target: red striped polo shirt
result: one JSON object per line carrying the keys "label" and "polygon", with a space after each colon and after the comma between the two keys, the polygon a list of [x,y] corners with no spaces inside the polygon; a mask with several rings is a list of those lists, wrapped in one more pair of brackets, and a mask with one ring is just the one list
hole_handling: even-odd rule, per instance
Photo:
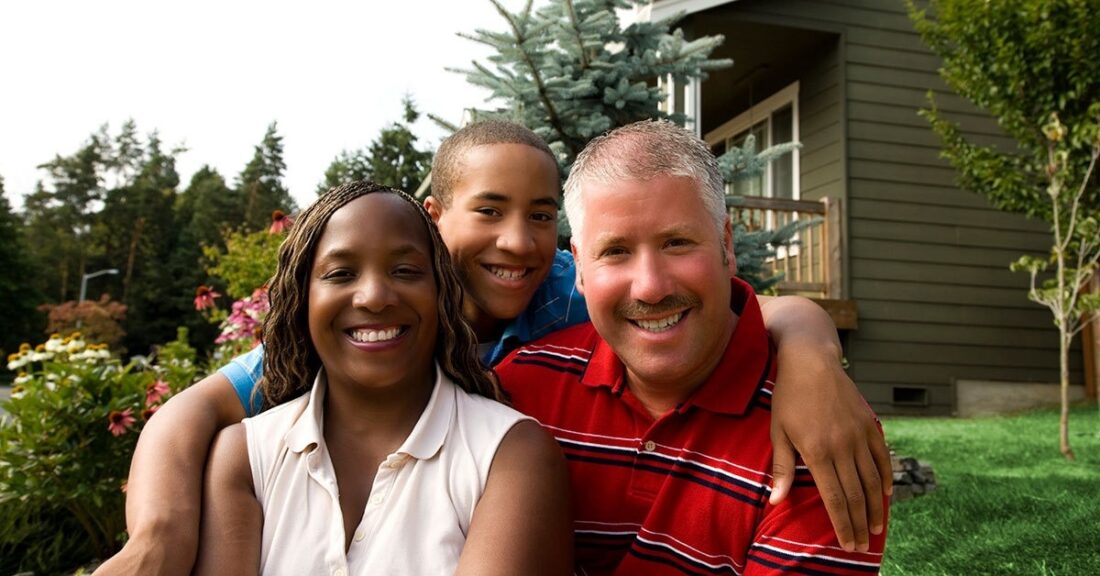
{"label": "red striped polo shirt", "polygon": [[770,403],[775,371],[774,348],[765,330],[756,297],[745,283],[734,279],[731,307],[740,317],[720,364],[704,383],[673,411],[654,420],[625,384],[623,365],[589,322],[563,330],[514,351],[496,368],[502,382],[511,395],[515,408],[538,419],[557,439],[570,466],[578,573],[592,575],[738,574],[750,575],[783,572],[814,575],[877,574],[881,561],[885,535],[872,536],[870,552],[847,552],[840,547],[819,494],[807,469],[799,463],[795,485],[789,497],[777,507],[768,504],[771,480]]}

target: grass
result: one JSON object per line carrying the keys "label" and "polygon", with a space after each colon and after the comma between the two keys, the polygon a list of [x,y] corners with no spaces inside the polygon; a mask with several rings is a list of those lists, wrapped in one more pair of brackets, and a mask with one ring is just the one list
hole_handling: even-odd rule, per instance
{"label": "grass", "polygon": [[1058,451],[1058,412],[1050,409],[1010,416],[969,419],[883,418],[888,441],[900,455],[914,457],[932,465],[937,477],[938,489],[929,495],[893,505],[891,511],[887,547],[882,569],[883,576],[1000,575],[1036,574],[1049,576],[1100,575],[1100,416],[1095,405],[1074,407],[1070,419],[1070,441],[1078,460],[1068,463]]}

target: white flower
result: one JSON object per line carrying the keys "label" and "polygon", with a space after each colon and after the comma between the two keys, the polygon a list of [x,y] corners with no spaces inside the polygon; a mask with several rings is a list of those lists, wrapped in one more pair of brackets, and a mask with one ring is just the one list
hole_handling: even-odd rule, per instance
{"label": "white flower", "polygon": [[45,350],[49,352],[59,352],[64,350],[64,342],[60,336],[55,334],[50,337],[45,344]]}
{"label": "white flower", "polygon": [[36,351],[29,355],[29,362],[42,362],[48,360],[52,358],[52,353],[42,352],[38,352]]}
{"label": "white flower", "polygon": [[21,372],[13,381],[13,386],[20,386],[33,379],[31,376],[25,373]]}
{"label": "white flower", "polygon": [[29,361],[29,355],[23,354],[18,356],[15,360],[10,361],[7,365],[7,369],[11,371],[15,371],[25,366]]}
{"label": "white flower", "polygon": [[74,339],[69,342],[65,350],[70,353],[76,352],[80,350],[85,348],[85,342],[81,339]]}

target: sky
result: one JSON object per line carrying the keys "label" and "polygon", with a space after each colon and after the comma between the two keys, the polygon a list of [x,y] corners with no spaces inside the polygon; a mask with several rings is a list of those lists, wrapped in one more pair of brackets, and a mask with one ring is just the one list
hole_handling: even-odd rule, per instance
{"label": "sky", "polygon": [[[455,34],[481,28],[503,31],[505,22],[488,0],[316,0],[305,2],[235,0],[172,2],[117,0],[38,0],[0,3],[0,171],[8,199],[17,208],[45,172],[35,167],[57,156],[73,154],[105,122],[114,135],[125,120],[134,118],[141,133],[157,130],[165,145],[184,144],[189,150],[177,157],[182,189],[202,164],[212,165],[232,184],[273,120],[284,140],[285,183],[301,207],[311,202],[326,167],[341,150],[366,147],[384,126],[401,118],[401,97],[410,93],[419,109],[458,123],[466,108],[486,106],[487,91],[468,84],[462,75],[445,71],[444,67],[468,67],[473,59],[484,61],[491,50]],[[433,150],[445,133],[424,116],[413,129]],[[505,7],[518,9],[520,0],[502,0]]]}

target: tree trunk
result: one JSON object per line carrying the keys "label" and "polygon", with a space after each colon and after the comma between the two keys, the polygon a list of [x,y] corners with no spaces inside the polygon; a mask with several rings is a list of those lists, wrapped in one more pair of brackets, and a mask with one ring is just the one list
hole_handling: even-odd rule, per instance
{"label": "tree trunk", "polygon": [[1071,461],[1075,460],[1075,456],[1070,446],[1068,430],[1069,418],[1069,352],[1071,339],[1064,324],[1060,328],[1060,372],[1061,406],[1060,424],[1059,428],[1060,436],[1060,450],[1066,459]]}
{"label": "tree trunk", "polygon": [[129,290],[132,278],[137,249],[142,235],[145,221],[145,217],[139,217],[136,223],[132,234],[127,261],[126,273],[123,281],[122,302],[129,304],[128,297]]}

